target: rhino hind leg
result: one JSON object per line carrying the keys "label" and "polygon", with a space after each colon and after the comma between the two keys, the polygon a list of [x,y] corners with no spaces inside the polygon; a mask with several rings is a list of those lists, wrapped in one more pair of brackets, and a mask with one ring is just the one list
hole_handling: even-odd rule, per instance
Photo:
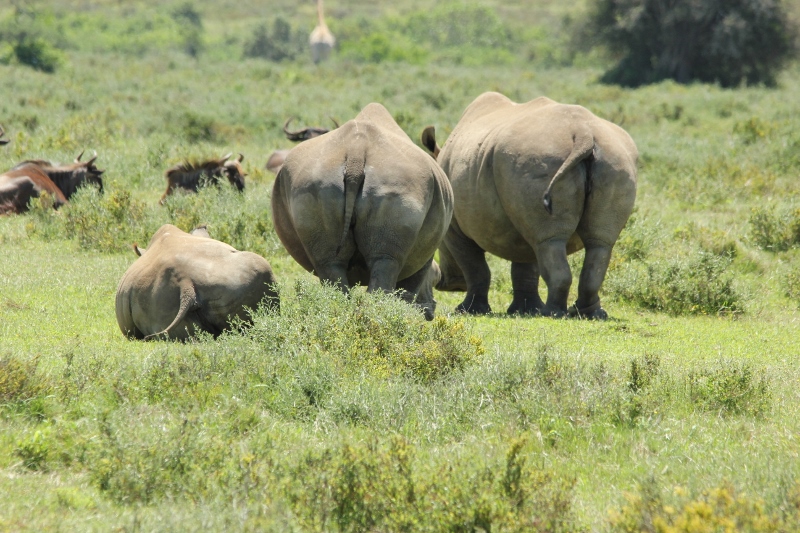
{"label": "rhino hind leg", "polygon": [[566,241],[561,239],[552,239],[539,243],[534,247],[541,275],[547,286],[547,300],[541,311],[541,315],[559,317],[567,315],[567,302],[572,279],[571,271],[567,260],[566,247]]}
{"label": "rhino hind leg", "polygon": [[585,243],[586,247],[585,257],[578,284],[578,297],[574,306],[570,308],[570,316],[593,319],[605,319],[609,316],[601,307],[599,295],[599,291],[604,279],[610,262],[612,247],[598,240],[592,240]]}
{"label": "rhino hind leg", "polygon": [[544,307],[544,303],[541,298],[538,291],[539,283],[539,269],[537,263],[524,263],[512,262],[511,267],[511,276],[513,291],[513,300],[507,311],[508,314],[536,315],[541,313]]}
{"label": "rhino hind leg", "polygon": [[[461,271],[464,277],[466,292],[464,299],[455,309],[456,312],[477,315],[487,314],[493,312],[488,300],[488,296],[491,280],[491,273],[485,256],[486,252],[478,244],[463,233],[454,218],[452,219],[444,238],[443,245],[440,249],[440,259],[448,260],[447,255],[441,256],[441,249],[449,250],[449,256]],[[442,271],[442,276],[446,275]]]}
{"label": "rhino hind leg", "polygon": [[441,291],[467,291],[467,285],[464,275],[445,242],[443,241],[440,245],[438,250],[439,254],[439,265],[441,272],[441,276],[435,288]]}
{"label": "rhino hind leg", "polygon": [[419,308],[423,313],[426,320],[433,320],[436,306],[436,302],[433,296],[433,280],[431,276],[431,271],[433,260],[432,258],[420,270],[411,276],[398,282],[396,286],[402,291],[401,298],[405,301]]}

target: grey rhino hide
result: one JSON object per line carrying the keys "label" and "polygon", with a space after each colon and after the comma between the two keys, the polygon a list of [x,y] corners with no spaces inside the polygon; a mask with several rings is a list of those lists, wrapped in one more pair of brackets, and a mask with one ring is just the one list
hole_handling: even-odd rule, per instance
{"label": "grey rhino hide", "polygon": [[437,276],[431,273],[433,256],[447,229],[452,214],[453,198],[447,178],[435,161],[412,142],[383,106],[373,103],[365,107],[355,119],[324,135],[301,143],[289,153],[275,181],[272,196],[273,219],[276,233],[293,258],[308,271],[346,291],[355,284],[366,285],[368,291],[402,289],[406,300],[415,301],[425,312],[426,318],[432,318],[435,307],[431,283]]}
{"label": "grey rhino hide", "polygon": [[229,320],[235,317],[246,323],[250,322],[249,309],[255,310],[265,296],[269,305],[278,305],[278,295],[274,287],[275,279],[269,263],[262,257],[251,252],[239,251],[227,244],[210,238],[204,228],[187,233],[172,225],[166,224],[155,233],[146,249],[134,247],[141,256],[126,271],[119,284],[116,296],[116,317],[121,330],[127,337],[139,339],[165,338],[183,340],[200,331],[205,331],[215,336],[230,326]]}
{"label": "grey rhino hide", "polygon": [[[491,312],[488,300],[490,273],[483,253],[488,252],[512,262],[513,301],[507,312],[560,316],[567,314],[605,319],[598,294],[608,266],[612,248],[632,211],[636,194],[637,149],[631,137],[621,128],[592,114],[581,106],[560,104],[543,96],[521,105],[496,92],[482,94],[469,105],[436,158],[451,181],[455,199],[454,217],[439,253],[443,281],[436,287],[445,290],[468,290],[459,310],[474,313]],[[585,247],[586,251],[575,307],[567,310],[567,299],[572,278],[566,255]],[[540,274],[548,287],[546,303],[537,294]],[[425,131],[422,140],[430,151],[438,148]]]}

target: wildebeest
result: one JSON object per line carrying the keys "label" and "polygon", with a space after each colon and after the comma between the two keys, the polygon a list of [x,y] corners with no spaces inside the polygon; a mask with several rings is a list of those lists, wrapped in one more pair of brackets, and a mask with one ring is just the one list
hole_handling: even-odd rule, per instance
{"label": "wildebeest", "polygon": [[186,161],[172,167],[166,171],[167,188],[159,202],[163,205],[168,196],[172,195],[176,188],[194,192],[206,183],[212,183],[217,186],[224,177],[241,192],[244,188],[246,175],[241,164],[244,157],[241,153],[237,159],[229,160],[232,154],[228,154],[218,159],[213,159],[200,163]]}
{"label": "wildebeest", "polygon": [[292,150],[274,182],[272,198],[273,221],[276,233],[294,259],[322,280],[336,284],[344,290],[357,283],[367,285],[367,291],[403,289],[404,300],[417,302],[430,320],[435,309],[431,285],[438,280],[438,268],[433,262],[433,255],[447,229],[453,210],[452,190],[443,171],[427,154],[412,142],[382,105],[373,103],[366,106],[355,118],[328,134],[302,143]]}
{"label": "wildebeest", "polygon": [[[319,127],[309,127],[295,131],[288,131],[288,125],[294,119],[290,116],[286,121],[283,127],[284,134],[288,140],[296,142],[301,142],[323,135],[331,130]],[[290,150],[291,149],[280,149],[273,152],[270,156],[265,167],[269,171],[277,174]],[[335,128],[338,128],[338,124],[335,120],[331,118]]]}
{"label": "wildebeest", "polygon": [[1,138],[3,137],[5,132],[2,126],[0,126],[0,145],[4,145],[9,143],[10,141],[11,140]]}
{"label": "wildebeest", "polygon": [[71,165],[55,165],[48,161],[42,160],[28,160],[20,163],[0,176],[0,214],[26,212],[31,198],[39,197],[44,191],[53,198],[53,206],[57,208],[66,203],[71,196],[82,186],[87,183],[98,186],[99,190],[103,192],[103,184],[101,176],[104,172],[95,166],[96,155],[86,162],[81,162],[82,152]]}
{"label": "wildebeest", "polygon": [[[543,97],[519,105],[497,92],[484,93],[468,106],[438,155],[438,160],[450,180],[455,198],[455,212],[439,254],[442,278],[437,288],[462,290],[466,286],[467,295],[457,309],[476,314],[491,312],[488,296],[491,275],[485,257],[485,251],[511,261],[513,300],[507,312],[557,316],[566,315],[600,319],[608,316],[600,304],[599,291],[609,265],[612,249],[634,206],[638,152],[633,140],[622,128],[600,118],[581,106],[561,104]],[[575,306],[566,308],[572,277],[566,255],[582,248],[586,249]],[[432,127],[423,132],[422,143],[434,154],[438,149]],[[546,304],[537,293],[540,273],[548,288]]]}
{"label": "wildebeest", "polygon": [[335,44],[335,39],[325,23],[323,9],[323,0],[317,0],[318,23],[310,35],[309,40],[312,54],[312,58],[315,64],[325,60],[329,57],[331,51]]}
{"label": "wildebeest", "polygon": [[227,244],[211,238],[203,227],[187,233],[172,225],[166,224],[153,235],[147,248],[143,250],[134,244],[134,249],[140,257],[127,270],[119,283],[116,296],[116,316],[121,331],[130,338],[150,340],[159,337],[182,340],[201,331],[217,336],[237,319],[245,323],[252,322],[248,309],[257,309],[263,299],[267,305],[278,305],[279,299],[271,266],[264,258],[251,252],[239,251]]}

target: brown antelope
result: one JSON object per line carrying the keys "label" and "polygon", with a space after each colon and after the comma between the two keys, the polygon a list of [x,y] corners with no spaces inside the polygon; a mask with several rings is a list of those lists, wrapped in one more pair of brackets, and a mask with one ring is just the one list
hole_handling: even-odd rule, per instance
{"label": "brown antelope", "polygon": [[57,166],[45,160],[28,160],[20,163],[0,176],[0,214],[15,213],[21,213],[27,211],[31,198],[39,197],[44,191],[53,198],[53,206],[57,208],[66,203],[78,188],[88,183],[96,185],[103,191],[103,185],[101,177],[105,170],[98,170],[94,164],[96,155],[86,162],[81,162],[82,152],[72,164]]}

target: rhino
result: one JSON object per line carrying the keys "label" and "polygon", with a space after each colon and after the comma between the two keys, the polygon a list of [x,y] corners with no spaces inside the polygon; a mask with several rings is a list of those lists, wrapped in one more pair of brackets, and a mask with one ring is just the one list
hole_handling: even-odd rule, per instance
{"label": "rhino", "polygon": [[53,207],[57,208],[65,204],[79,188],[87,184],[97,186],[99,191],[103,193],[103,182],[101,176],[105,172],[94,165],[97,155],[82,163],[83,151],[72,164],[57,165],[45,160],[27,160],[18,164],[0,176],[0,214],[14,213],[18,214],[27,211],[31,199],[39,196],[43,193],[49,194],[53,201]]}
{"label": "rhino", "polygon": [[263,302],[269,306],[279,306],[279,298],[275,285],[276,281],[269,263],[262,257],[254,253],[237,250],[228,244],[211,238],[203,225],[189,234],[172,225],[165,224],[153,235],[147,248],[133,247],[139,257],[125,272],[118,286],[116,296],[116,318],[122,333],[129,338],[149,340],[159,338],[185,340],[201,331],[217,336],[237,321],[247,324],[251,323],[250,310],[256,309]]}
{"label": "rhino", "polygon": [[400,288],[402,297],[423,309],[426,319],[432,319],[435,309],[432,286],[438,281],[438,269],[433,260],[434,254],[447,229],[453,210],[453,195],[447,178],[439,166],[420,148],[414,144],[382,105],[371,102],[352,120],[327,134],[301,143],[288,156],[273,185],[272,208],[274,227],[279,238],[290,254],[303,268],[346,292],[355,284],[366,285],[368,291],[393,291]]}
{"label": "rhino", "polygon": [[[507,313],[608,318],[600,303],[599,292],[607,270],[613,247],[633,210],[637,186],[637,147],[627,131],[595,115],[582,106],[561,104],[543,96],[526,103],[516,103],[496,92],[486,92],[470,103],[441,150],[436,141],[433,127],[423,130],[422,143],[440,163],[451,183],[455,199],[455,212],[439,253],[442,276],[437,289],[467,291],[457,310],[473,314],[491,313],[488,297],[491,274],[485,258],[485,251],[511,262],[513,299]],[[584,247],[586,251],[578,285],[577,301],[568,309],[567,303],[572,277],[566,256]],[[540,274],[547,287],[547,299],[544,303],[538,293]]]}

